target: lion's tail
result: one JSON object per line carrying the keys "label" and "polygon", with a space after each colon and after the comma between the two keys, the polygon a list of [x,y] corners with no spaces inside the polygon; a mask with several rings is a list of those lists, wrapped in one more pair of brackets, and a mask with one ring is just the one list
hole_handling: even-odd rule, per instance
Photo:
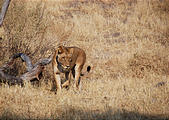
{"label": "lion's tail", "polygon": [[81,73],[81,76],[83,76],[90,72],[91,68],[91,66],[89,66],[88,65],[87,70],[85,73]]}

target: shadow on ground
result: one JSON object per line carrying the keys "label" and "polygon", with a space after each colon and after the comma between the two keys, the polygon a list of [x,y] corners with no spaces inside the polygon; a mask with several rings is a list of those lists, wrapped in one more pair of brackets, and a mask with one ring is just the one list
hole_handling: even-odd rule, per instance
{"label": "shadow on ground", "polygon": [[169,118],[169,116],[165,115],[157,116],[153,115],[149,115],[141,114],[137,112],[131,112],[124,110],[114,110],[111,108],[107,108],[106,107],[105,112],[100,112],[102,111],[98,110],[93,111],[80,109],[70,107],[65,109],[64,110],[59,116],[54,114],[49,117],[45,117],[39,116],[35,117],[27,116],[27,118],[24,114],[22,115],[16,115],[11,112],[7,111],[4,112],[0,117],[0,119],[49,119],[66,120],[73,120],[77,119],[90,120],[168,120]]}

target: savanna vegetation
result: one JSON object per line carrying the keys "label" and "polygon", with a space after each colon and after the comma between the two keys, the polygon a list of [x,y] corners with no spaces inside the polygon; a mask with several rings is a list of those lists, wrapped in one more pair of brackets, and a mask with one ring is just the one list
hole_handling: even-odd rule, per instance
{"label": "savanna vegetation", "polygon": [[[126,120],[169,119],[169,29],[169,0],[12,0],[8,9],[3,25],[0,29],[0,66],[4,64],[14,53],[24,53],[28,55],[34,63],[41,58],[48,57],[54,53],[58,43],[62,43],[68,46],[77,46],[85,50],[87,57],[87,61],[84,67],[91,65],[91,72],[87,75],[82,77],[81,91],[77,91],[72,88],[62,90],[62,92],[57,94],[51,90],[53,77],[51,64],[46,66],[42,76],[38,85],[28,82],[22,87],[18,85],[12,86],[1,83],[0,90],[0,119],[64,119],[69,120],[76,119],[99,119]],[[12,75],[17,76],[23,74],[26,70],[23,62],[18,58],[13,66],[6,72]],[[0,6],[2,6],[3,0],[0,0]]]}

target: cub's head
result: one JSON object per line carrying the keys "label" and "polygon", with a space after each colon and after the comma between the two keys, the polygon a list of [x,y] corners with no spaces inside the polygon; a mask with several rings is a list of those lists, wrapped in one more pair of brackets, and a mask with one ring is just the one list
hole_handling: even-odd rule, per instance
{"label": "cub's head", "polygon": [[72,54],[73,52],[68,48],[63,46],[59,46],[57,49],[58,62],[59,62],[61,66],[65,69],[70,69],[72,60]]}

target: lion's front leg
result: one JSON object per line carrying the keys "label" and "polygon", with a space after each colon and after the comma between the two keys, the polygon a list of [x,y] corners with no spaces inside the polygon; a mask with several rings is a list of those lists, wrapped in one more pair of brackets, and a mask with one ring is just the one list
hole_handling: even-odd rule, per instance
{"label": "lion's front leg", "polygon": [[80,76],[82,68],[82,66],[76,66],[75,69],[75,85],[78,90],[79,88],[80,80]]}
{"label": "lion's front leg", "polygon": [[53,65],[53,70],[55,83],[56,84],[56,88],[57,90],[61,90],[61,82],[60,73],[57,67],[57,65]]}
{"label": "lion's front leg", "polygon": [[54,73],[54,76],[56,84],[56,88],[57,90],[61,90],[61,83],[60,74],[58,73]]}

